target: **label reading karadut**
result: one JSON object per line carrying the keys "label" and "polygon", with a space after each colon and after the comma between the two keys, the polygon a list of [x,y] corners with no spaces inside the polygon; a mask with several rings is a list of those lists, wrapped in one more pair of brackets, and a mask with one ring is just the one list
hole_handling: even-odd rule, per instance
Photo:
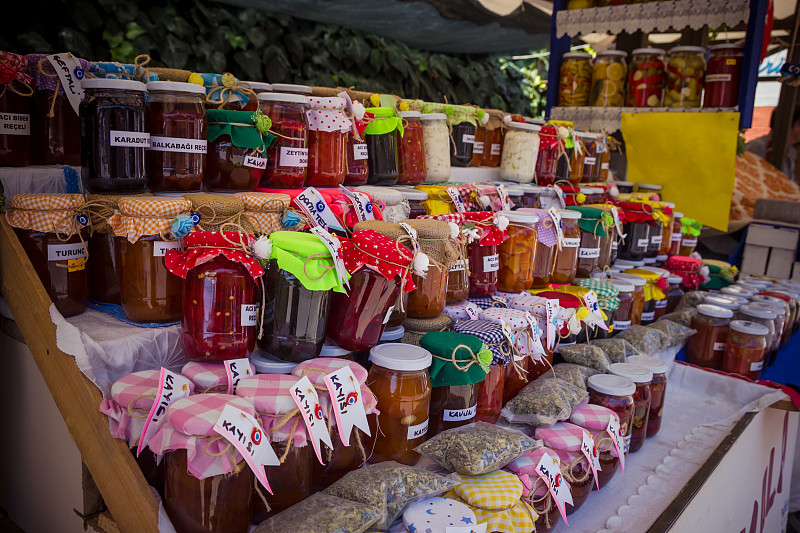
{"label": "label reading karadut", "polygon": [[254,376],[254,370],[248,358],[241,358],[239,359],[233,359],[224,361],[224,364],[228,380],[227,394],[232,395],[236,393],[236,390],[241,379],[245,379]]}
{"label": "label reading karadut", "polygon": [[722,342],[714,342],[713,345],[713,351],[724,351],[726,346],[726,344]]}
{"label": "label reading karadut", "polygon": [[207,140],[178,138],[155,136],[150,135],[150,150],[156,151],[207,154]]}
{"label": "label reading karadut", "polygon": [[233,445],[246,461],[258,480],[271,495],[273,493],[267,479],[264,466],[279,466],[281,463],[270,444],[269,439],[264,436],[260,423],[251,415],[231,405],[226,405],[222,411],[214,426],[215,431]]}
{"label": "label reading karadut", "polygon": [[475,140],[475,138],[474,134],[463,134],[462,139],[462,143],[465,144],[474,144]]}
{"label": "label reading karadut", "polygon": [[84,93],[82,89],[81,82],[84,76],[84,72],[78,61],[69,53],[61,53],[46,56],[48,60],[54,69],[59,78],[62,88],[68,100],[76,115],[79,115],[79,106],[83,98]]}
{"label": "label reading karadut", "polygon": [[328,231],[333,230],[345,231],[344,229],[334,214],[324,198],[314,187],[308,187],[295,198],[294,202],[304,212],[309,216],[313,225],[318,226],[327,227]]}
{"label": "label reading karadut", "polygon": [[109,138],[110,146],[123,147],[129,147],[150,148],[150,137],[149,133],[111,130],[109,133]]}
{"label": "label reading karadut", "polygon": [[618,332],[619,331],[623,331],[627,329],[631,326],[631,320],[621,321],[616,321],[616,319],[613,323],[614,330]]}
{"label": "label reading karadut", "polygon": [[84,258],[87,257],[87,250],[83,243],[72,243],[70,244],[48,245],[48,261],[60,261]]}
{"label": "label reading karadut", "polygon": [[659,309],[666,308],[668,302],[666,298],[664,298],[660,300],[656,300],[655,305],[656,309]]}
{"label": "label reading karadut", "polygon": [[650,238],[650,243],[653,244],[661,244],[662,242],[662,235],[660,234],[656,235],[655,235]]}
{"label": "label reading karadut", "polygon": [[568,238],[568,237],[563,239],[563,243],[564,247],[570,248],[575,247],[579,247],[580,245],[580,238]]}
{"label": "label reading karadut", "polygon": [[167,409],[171,404],[178,400],[190,396],[190,391],[191,381],[182,375],[176,374],[162,367],[159,379],[159,387],[156,393],[154,402],[144,424],[137,449],[137,456],[141,453],[145,445],[161,426],[164,422]]}
{"label": "label reading karadut", "polygon": [[648,312],[643,312],[641,316],[641,320],[644,321],[653,321],[655,318],[655,311],[652,311]]}
{"label": "label reading karadut", "polygon": [[361,394],[361,387],[349,366],[345,366],[324,376],[323,378],[331,399],[341,442],[346,446],[350,446],[350,439],[353,427],[357,427],[369,436],[371,435]]}
{"label": "label reading karadut", "polygon": [[622,472],[624,475],[625,457],[626,446],[623,435],[621,435],[619,422],[616,416],[612,414],[609,418],[609,422],[606,431],[612,439],[612,442],[619,458]]}
{"label": "label reading karadut", "polygon": [[453,202],[457,212],[466,212],[466,208],[458,190],[454,187],[448,187],[446,190],[447,194],[449,195]]}
{"label": "label reading karadut", "polygon": [[320,404],[318,395],[308,376],[304,376],[290,388],[289,392],[295,401],[304,419],[309,436],[310,435],[313,447],[319,462],[324,465],[321,453],[320,441],[324,442],[329,448],[333,449],[333,445],[329,434],[327,430],[322,408]]}
{"label": "label reading karadut", "polygon": [[30,114],[14,113],[0,113],[0,135],[13,135],[26,136],[30,135]]}
{"label": "label reading karadut", "polygon": [[465,271],[466,267],[466,260],[462,259],[454,262],[449,269],[449,272],[454,272]]}
{"label": "label reading karadut", "polygon": [[579,258],[598,258],[600,254],[600,248],[580,248],[579,253]]}
{"label": "label reading karadut", "polygon": [[584,430],[581,449],[584,455],[587,459],[593,472],[597,487],[599,491],[599,480],[597,474],[597,472],[602,470],[599,460],[599,453],[597,449],[596,444],[592,435]]}
{"label": "label reading karadut", "polygon": [[464,409],[457,410],[445,409],[443,416],[443,421],[460,421],[473,419],[476,415],[477,405],[473,405],[472,407]]}
{"label": "label reading karadut", "polygon": [[751,362],[750,367],[750,371],[757,371],[762,370],[763,366],[763,361],[760,361],[756,362]]}
{"label": "label reading karadut", "polygon": [[246,156],[243,163],[243,166],[258,169],[266,169],[267,165],[267,159],[257,155],[253,155],[251,156]]}
{"label": "label reading karadut", "polygon": [[308,166],[308,148],[280,147],[279,166],[284,167],[298,167],[302,168]]}
{"label": "label reading karadut", "polygon": [[551,494],[556,501],[558,508],[566,524],[568,524],[565,508],[565,504],[569,503],[570,505],[574,504],[571,494],[570,488],[568,482],[562,477],[561,470],[560,460],[558,456],[554,454],[552,456],[544,452],[535,469],[536,473],[544,480]]}
{"label": "label reading karadut", "polygon": [[592,165],[596,164],[596,157],[585,157],[584,160],[584,164],[587,165]]}
{"label": "label reading karadut", "polygon": [[499,270],[499,254],[494,254],[490,255],[484,256],[483,261],[483,267],[484,273],[494,272]]}
{"label": "label reading karadut", "polygon": [[153,246],[153,257],[165,257],[166,251],[172,249],[180,251],[185,251],[186,249],[181,243],[181,241],[154,241]]}
{"label": "label reading karadut", "polygon": [[484,143],[482,142],[477,142],[477,141],[473,143],[473,154],[483,154],[484,148]]}
{"label": "label reading karadut", "polygon": [[354,156],[354,160],[364,160],[368,159],[368,151],[367,144],[353,144]]}
{"label": "label reading karadut", "polygon": [[491,144],[490,149],[490,154],[493,156],[499,156],[501,152],[501,145],[499,144]]}
{"label": "label reading karadut", "polygon": [[241,326],[244,327],[257,326],[257,321],[259,304],[254,303],[252,304],[241,304]]}
{"label": "label reading karadut", "polygon": [[425,421],[417,425],[409,426],[407,432],[407,440],[413,440],[424,436],[427,434],[429,421],[426,419]]}
{"label": "label reading karadut", "polygon": [[637,247],[642,248],[647,248],[649,244],[649,239],[638,239],[637,242]]}

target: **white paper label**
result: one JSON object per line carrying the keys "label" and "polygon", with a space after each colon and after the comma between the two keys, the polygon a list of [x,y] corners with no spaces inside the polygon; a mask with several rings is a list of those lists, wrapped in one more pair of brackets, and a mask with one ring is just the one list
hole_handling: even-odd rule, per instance
{"label": "white paper label", "polygon": [[340,184],[339,188],[348,198],[354,209],[356,215],[359,221],[374,220],[373,206],[369,198],[366,194],[359,191],[352,191]]}
{"label": "white paper label", "polygon": [[653,321],[655,318],[655,311],[651,311],[649,312],[643,312],[641,318],[642,321]]}
{"label": "white paper label", "polygon": [[350,438],[353,427],[359,427],[366,435],[371,436],[361,393],[361,386],[349,366],[345,366],[335,371],[330,373],[323,377],[331,399],[341,442],[346,446],[350,446]]}
{"label": "white paper label", "polygon": [[579,247],[580,245],[580,238],[564,238],[563,241],[564,247],[570,248],[573,247]]}
{"label": "white paper label", "polygon": [[257,321],[259,304],[241,304],[241,326],[246,327],[253,326],[257,326]]}
{"label": "white paper label", "polygon": [[473,145],[473,154],[483,154],[484,147],[484,143],[482,142],[474,142]]}
{"label": "white paper label", "polygon": [[475,138],[474,134],[463,134],[462,139],[462,143],[465,144],[472,144],[475,142]]}
{"label": "white paper label", "polygon": [[344,231],[344,229],[321,194],[313,187],[309,187],[296,197],[294,201],[311,219],[313,225],[334,230]]}
{"label": "white paper label", "polygon": [[448,187],[446,190],[447,194],[449,195],[453,202],[457,212],[466,212],[466,208],[458,190],[454,187]]}
{"label": "white paper label", "polygon": [[756,362],[751,362],[750,367],[750,371],[755,371],[762,370],[763,366],[763,361],[760,361]]}
{"label": "white paper label", "polygon": [[319,401],[318,394],[308,376],[304,376],[290,388],[290,393],[302,414],[317,457],[321,464],[325,464],[322,458],[321,453],[320,441],[324,442],[328,447],[332,449],[333,445],[329,434],[327,430],[322,408]]}
{"label": "white paper label", "polygon": [[490,147],[490,154],[493,156],[499,156],[501,152],[501,144],[491,144]]}
{"label": "white paper label", "polygon": [[384,319],[382,323],[387,324],[390,319],[395,307],[393,304],[392,306],[390,306],[385,315]]}
{"label": "white paper label", "polygon": [[207,140],[150,136],[150,149],[156,151],[207,154]]}
{"label": "white paper label", "polygon": [[666,298],[660,300],[656,300],[655,305],[656,309],[659,309],[666,308],[668,302]]}
{"label": "white paper label", "polygon": [[243,163],[243,166],[252,168],[261,169],[266,169],[267,163],[267,159],[257,155],[251,156],[246,156]]}
{"label": "white paper label", "polygon": [[161,426],[165,420],[167,409],[171,404],[178,400],[189,396],[191,392],[191,381],[182,375],[176,374],[162,367],[159,379],[159,385],[154,402],[144,424],[137,449],[137,456],[141,453],[145,445]]}
{"label": "white paper label", "polygon": [[705,83],[722,82],[727,82],[731,81],[732,77],[731,73],[723,73],[721,74],[707,74],[705,77]]}
{"label": "white paper label", "polygon": [[510,199],[506,188],[504,184],[497,184],[496,188],[501,201],[501,205],[505,208],[509,209],[513,208],[513,203]]}
{"label": "white paper label", "polygon": [[587,165],[592,165],[596,164],[596,157],[585,157],[584,160],[584,164]]}
{"label": "white paper label", "polygon": [[368,159],[368,151],[367,144],[353,144],[354,156],[354,160],[364,160]]}
{"label": "white paper label", "polygon": [[642,248],[647,248],[649,244],[649,240],[647,239],[638,239],[637,242],[637,247]]}
{"label": "white paper label", "polygon": [[612,242],[612,250],[618,250],[619,243],[616,240]]}
{"label": "white paper label", "polygon": [[566,202],[565,198],[566,198],[565,194],[561,188],[557,185],[555,184],[554,183],[553,188],[556,193],[560,208],[562,209],[566,208]]}
{"label": "white paper label", "polygon": [[131,147],[150,148],[150,135],[147,133],[110,130],[110,146],[125,147]]}
{"label": "white paper label", "polygon": [[0,134],[5,135],[13,135],[26,136],[30,135],[30,114],[14,113],[0,113]]}
{"label": "white paper label", "polygon": [[693,247],[697,245],[697,241],[696,237],[691,239],[683,239],[682,243],[682,246]]}
{"label": "white paper label", "polygon": [[550,350],[554,348],[558,330],[558,311],[560,307],[559,299],[546,299],[547,335],[547,343]]}
{"label": "white paper label", "polygon": [[536,472],[546,483],[551,494],[556,501],[557,505],[566,524],[568,525],[565,508],[565,504],[573,504],[569,483],[564,479],[561,473],[560,460],[556,454],[552,456],[544,452],[542,457],[536,467]]}
{"label": "white paper label", "polygon": [[48,60],[58,75],[61,86],[65,93],[71,106],[76,114],[79,115],[79,106],[83,98],[83,92],[81,84],[84,74],[82,67],[72,54],[68,53],[47,55]]}
{"label": "white paper label", "polygon": [[70,244],[48,245],[48,261],[60,261],[83,258],[87,257],[87,251],[85,246],[81,243],[72,243]]}
{"label": "white paper label", "polygon": [[579,251],[579,258],[598,258],[600,254],[600,248],[581,248]]}
{"label": "white paper label", "polygon": [[602,470],[599,460],[599,454],[593,436],[584,430],[583,434],[581,450],[589,463],[595,478],[597,488],[599,489],[599,480],[597,474],[597,472]]}
{"label": "white paper label", "polygon": [[602,314],[599,306],[597,293],[590,289],[583,297],[587,308],[595,319],[595,322],[601,329],[606,330],[608,329],[604,322]]}
{"label": "white paper label", "polygon": [[317,236],[320,240],[328,249],[332,257],[339,281],[342,286],[349,288],[348,274],[341,255],[341,246],[337,238],[336,238],[321,227],[317,226],[310,229],[310,232]]}
{"label": "white paper label", "polygon": [[672,242],[676,242],[681,241],[682,234],[680,233],[673,233],[671,238]]}
{"label": "white paper label", "polygon": [[606,432],[611,436],[613,444],[619,458],[622,472],[624,475],[625,455],[627,448],[625,443],[624,436],[621,431],[619,421],[615,415],[610,415]]}
{"label": "white paper label", "polygon": [[280,151],[279,165],[282,167],[286,167],[303,168],[308,166],[308,148],[282,147],[281,146]]}
{"label": "white paper label", "polygon": [[562,228],[561,217],[554,205],[548,209],[548,213],[553,221],[557,236],[558,243],[560,247],[564,245],[564,240]]}
{"label": "white paper label", "polygon": [[465,271],[466,267],[466,260],[462,259],[463,260],[458,260],[453,263],[449,269],[449,272],[454,272]]}
{"label": "white paper label", "polygon": [[456,410],[445,409],[443,416],[443,421],[449,422],[450,421],[460,421],[472,419],[476,416],[477,408],[477,404],[471,407],[466,409]]}
{"label": "white paper label", "polygon": [[723,342],[714,342],[713,345],[713,351],[724,351],[726,346],[727,345]]}
{"label": "white paper label", "polygon": [[[618,235],[624,238],[625,236],[623,233],[619,217],[618,211],[616,207],[612,207],[611,209],[613,220],[614,218],[615,225]],[[614,245],[618,245],[616,241],[614,241]]]}
{"label": "white paper label", "polygon": [[614,321],[613,323],[614,331],[616,332],[623,331],[627,329],[631,326],[631,320],[626,320],[628,321]]}
{"label": "white paper label", "polygon": [[650,242],[653,244],[661,244],[662,242],[662,236],[660,233],[659,235],[655,235],[650,238]]}
{"label": "white paper label", "polygon": [[425,421],[419,424],[413,426],[409,426],[407,432],[407,440],[413,440],[422,437],[426,435],[428,430],[428,422],[427,418]]}
{"label": "white paper label", "polygon": [[155,241],[153,244],[153,257],[164,257],[167,250],[173,249],[181,252],[187,250],[183,245],[182,247],[181,241]]}
{"label": "white paper label", "polygon": [[494,254],[483,257],[483,267],[484,273],[494,272],[499,270],[499,254]]}
{"label": "white paper label", "polygon": [[530,328],[533,341],[532,353],[532,357],[535,361],[540,362],[543,355],[545,355],[545,351],[541,341],[541,337],[544,332],[538,325],[536,318],[531,313],[526,311],[526,319],[528,322]]}
{"label": "white paper label", "polygon": [[228,385],[227,394],[232,395],[236,393],[236,390],[241,379],[245,379],[255,375],[255,371],[248,358],[225,360],[224,363],[228,380]]}
{"label": "white paper label", "polygon": [[609,163],[605,162],[601,163],[601,170],[609,170]]}

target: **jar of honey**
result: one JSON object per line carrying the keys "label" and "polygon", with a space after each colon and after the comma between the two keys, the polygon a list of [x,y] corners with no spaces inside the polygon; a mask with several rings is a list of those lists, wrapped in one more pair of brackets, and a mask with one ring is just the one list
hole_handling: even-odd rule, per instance
{"label": "jar of honey", "polygon": [[502,292],[518,293],[528,289],[532,286],[536,249],[536,236],[535,225],[540,219],[534,214],[505,211],[498,213],[509,221],[506,231],[508,238],[498,246],[499,262],[498,280],[497,289]]}
{"label": "jar of honey", "polygon": [[427,273],[425,277],[415,274],[411,275],[416,289],[409,293],[407,315],[411,318],[432,318],[441,314],[446,304],[448,283],[448,272],[458,258],[458,254],[450,240],[450,228],[448,224],[437,220],[416,219],[403,221],[416,231],[417,235],[419,250],[428,256],[429,262]]}

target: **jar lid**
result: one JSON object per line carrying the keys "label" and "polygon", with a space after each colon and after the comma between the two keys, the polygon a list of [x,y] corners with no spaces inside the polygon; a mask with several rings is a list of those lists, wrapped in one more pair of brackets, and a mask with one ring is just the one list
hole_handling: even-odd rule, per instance
{"label": "jar lid", "polygon": [[293,84],[274,83],[272,86],[272,90],[277,92],[294,93],[299,93],[302,95],[309,95],[313,92],[311,86]]}
{"label": "jar lid", "polygon": [[670,49],[669,52],[670,54],[684,52],[705,54],[705,48],[698,46],[677,46]]}
{"label": "jar lid", "polygon": [[587,386],[600,393],[615,396],[629,396],[633,394],[636,388],[634,383],[629,379],[618,375],[606,374],[597,374],[590,376],[587,380]]}
{"label": "jar lid", "polygon": [[428,369],[432,362],[432,354],[423,348],[418,346],[400,343],[388,343],[386,344],[379,344],[371,349],[369,359],[374,364],[391,370],[408,371],[416,371]]}
{"label": "jar lid", "polygon": [[[296,103],[304,105],[308,105],[308,97],[299,94],[295,94],[271,92],[262,92],[257,95],[259,101],[273,101],[291,103]],[[273,84],[273,89],[276,87]]]}
{"label": "jar lid", "polygon": [[563,59],[572,58],[587,59],[591,59],[591,58],[590,54],[583,52],[569,52],[562,55]]}
{"label": "jar lid", "polygon": [[614,375],[620,376],[628,379],[635,383],[648,383],[652,381],[653,375],[651,371],[644,367],[630,363],[612,363],[610,366],[610,373]]}
{"label": "jar lid", "polygon": [[632,55],[649,54],[663,55],[666,53],[665,50],[649,47],[641,48],[632,50]]}
{"label": "jar lid", "polygon": [[564,209],[557,211],[562,219],[567,219],[576,220],[581,219],[582,215],[580,212],[571,210]]}
{"label": "jar lid", "polygon": [[637,187],[640,189],[644,188],[645,189],[653,191],[661,191],[663,188],[663,186],[654,184],[637,183]]}
{"label": "jar lid", "polygon": [[647,280],[643,277],[631,274],[620,273],[615,275],[615,278],[619,278],[623,281],[632,285],[636,287],[641,286],[646,286]]}
{"label": "jar lid", "polygon": [[729,324],[732,330],[750,335],[759,335],[764,336],[769,333],[769,329],[762,324],[743,320],[734,320]]}
{"label": "jar lid", "polygon": [[252,90],[257,93],[260,92],[272,92],[273,88],[272,84],[263,82],[245,81],[244,83],[249,84]]}
{"label": "jar lid", "polygon": [[749,298],[756,294],[756,289],[748,287],[734,285],[730,285],[719,290],[722,294],[731,295],[740,295],[744,297]]}
{"label": "jar lid", "polygon": [[508,123],[509,128],[521,130],[526,131],[538,132],[541,130],[541,126],[536,124],[532,124],[515,122]]}
{"label": "jar lid", "polygon": [[615,280],[611,282],[620,292],[629,293],[635,291],[635,285],[621,281]]}
{"label": "jar lid", "polygon": [[723,43],[719,44],[711,45],[708,47],[710,51],[725,49],[737,49],[744,50],[744,44],[732,43]]}
{"label": "jar lid", "polygon": [[428,194],[424,191],[413,189],[399,189],[399,188],[395,190],[399,190],[407,200],[423,201],[428,199]]}
{"label": "jar lid", "polygon": [[770,282],[762,281],[757,279],[749,278],[745,278],[747,279],[740,280],[735,284],[748,287],[755,287],[764,289],[770,286]]}
{"label": "jar lid", "polygon": [[763,302],[768,303],[772,305],[780,305],[780,307],[785,307],[786,303],[785,301],[777,297],[759,294],[755,294],[750,298],[754,301],[759,302]]}
{"label": "jar lid", "polygon": [[610,56],[627,57],[627,52],[626,52],[622,50],[608,49],[597,53],[597,56]]}
{"label": "jar lid", "polygon": [[786,310],[784,305],[780,305],[772,302],[767,302],[757,301],[749,304],[750,307],[754,306],[760,308],[768,309],[776,313],[777,316],[782,316],[786,314]]}
{"label": "jar lid", "polygon": [[326,341],[323,345],[319,354],[319,357],[343,357],[351,354],[352,350],[345,349],[330,341]]}
{"label": "jar lid", "polygon": [[290,374],[294,369],[298,363],[284,361],[267,353],[262,352],[253,354],[248,358],[258,374]]}
{"label": "jar lid", "polygon": [[[577,136],[583,138],[599,140],[605,138],[604,134],[586,131],[576,131]],[[604,191],[600,187],[600,192]]]}
{"label": "jar lid", "polygon": [[778,316],[775,310],[772,309],[765,306],[759,306],[756,304],[747,304],[740,307],[738,311],[742,314],[755,318],[768,319],[774,319]]}
{"label": "jar lid", "polygon": [[182,92],[205,95],[206,91],[205,87],[202,85],[194,83],[167,81],[151,81],[146,84],[146,88],[148,92],[157,92],[161,91],[170,92]]}
{"label": "jar lid", "polygon": [[656,263],[657,259],[656,257],[649,258],[648,257],[644,258],[645,265],[652,265]]}
{"label": "jar lid", "polygon": [[386,328],[380,338],[381,343],[389,342],[398,341],[405,335],[405,329],[402,325],[391,328]]}
{"label": "jar lid", "polygon": [[733,311],[725,308],[714,305],[708,304],[699,304],[696,309],[701,314],[712,317],[717,318],[726,318],[728,319],[733,317]]}
{"label": "jar lid", "polygon": [[510,196],[512,196],[519,197],[524,195],[524,190],[520,187],[510,186],[506,188],[509,195]]}
{"label": "jar lid", "polygon": [[614,266],[623,267],[627,267],[638,268],[643,267],[646,263],[642,260],[638,261],[618,259],[614,262]]}
{"label": "jar lid", "polygon": [[586,194],[600,194],[604,193],[604,189],[603,189],[599,187],[585,187],[581,186],[583,187],[579,187],[580,192]]}
{"label": "jar lid", "polygon": [[501,211],[496,214],[501,215],[507,218],[509,222],[514,222],[526,224],[536,224],[539,220],[539,216],[535,214],[516,211]]}
{"label": "jar lid", "polygon": [[399,113],[399,116],[403,118],[420,118],[422,113],[418,111],[403,111]]}
{"label": "jar lid", "polygon": [[720,294],[721,295],[709,296],[705,298],[704,303],[720,307],[731,310],[735,310],[739,308],[742,304],[730,297]]}
{"label": "jar lid", "polygon": [[627,357],[627,362],[631,364],[645,368],[654,374],[665,374],[668,370],[667,364],[657,357],[642,355],[633,355]]}
{"label": "jar lid", "polygon": [[95,78],[91,79],[83,79],[80,86],[84,89],[112,89],[144,92],[148,89],[144,83],[132,80],[105,78]]}
{"label": "jar lid", "polygon": [[662,268],[649,266],[644,266],[642,267],[638,267],[642,270],[649,271],[657,274],[663,278],[668,278],[671,273],[667,270]]}
{"label": "jar lid", "polygon": [[674,211],[673,213],[673,217],[677,219],[683,218],[684,214],[681,212]]}
{"label": "jar lid", "polygon": [[447,119],[447,115],[443,113],[425,113],[420,116],[420,120],[426,121],[427,120],[445,120]]}

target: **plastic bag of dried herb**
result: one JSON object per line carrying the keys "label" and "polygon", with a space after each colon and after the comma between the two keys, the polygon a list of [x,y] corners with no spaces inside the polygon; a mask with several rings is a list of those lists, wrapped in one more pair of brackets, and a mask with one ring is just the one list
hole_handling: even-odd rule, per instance
{"label": "plastic bag of dried herb", "polygon": [[503,428],[484,422],[478,422],[445,431],[417,447],[415,451],[432,459],[448,470],[463,475],[479,475],[497,470],[515,459],[525,452],[537,446],[538,442],[518,431]]}
{"label": "plastic bag of dried herb", "polygon": [[575,344],[564,346],[559,346],[558,351],[565,362],[590,367],[604,373],[609,373],[611,362],[603,350],[593,344]]}
{"label": "plastic bag of dried herb", "polygon": [[684,294],[675,309],[677,311],[687,308],[694,308],[699,304],[703,303],[705,299],[709,294],[708,292],[704,291],[692,291]]}
{"label": "plastic bag of dried herb", "polygon": [[615,337],[626,340],[644,355],[649,355],[669,347],[669,340],[666,334],[658,329],[654,329],[648,326],[634,325],[619,334]]}
{"label": "plastic bag of dried herb", "polygon": [[679,346],[687,339],[697,331],[693,329],[669,320],[666,320],[662,319],[648,326],[650,329],[658,329],[667,335],[668,339],[668,346],[666,347],[673,348]]}
{"label": "plastic bag of dried herb", "polygon": [[261,523],[253,533],[284,533],[292,531],[307,533],[361,533],[368,529],[380,516],[379,510],[368,505],[350,500],[319,492],[311,496]]}
{"label": "plastic bag of dried herb", "polygon": [[[379,516],[373,526],[378,529],[387,529],[402,512],[406,505],[418,500],[439,495],[458,485],[461,481],[458,475],[452,474],[445,476],[429,471],[389,461],[370,465],[350,472],[323,491],[324,493],[364,504],[378,510]],[[296,528],[287,531],[303,531]]]}
{"label": "plastic bag of dried herb", "polygon": [[627,361],[627,357],[634,355],[641,355],[637,349],[625,340],[617,337],[618,338],[606,339],[600,339],[592,341],[591,344],[603,350],[611,363],[623,363]]}
{"label": "plastic bag of dried herb", "polygon": [[681,310],[675,311],[671,313],[663,315],[660,320],[668,320],[679,324],[686,327],[690,327],[693,317],[697,314],[696,308],[688,307]]}
{"label": "plastic bag of dried herb", "polygon": [[562,379],[545,375],[526,385],[515,398],[509,401],[501,411],[501,416],[509,422],[545,426],[552,425],[561,420],[566,420],[577,405],[585,402],[588,396],[586,391],[567,382]]}
{"label": "plastic bag of dried herb", "polygon": [[555,373],[555,376],[579,388],[586,390],[586,382],[589,376],[599,373],[596,369],[581,365],[566,363],[561,363],[554,365],[553,369]]}

